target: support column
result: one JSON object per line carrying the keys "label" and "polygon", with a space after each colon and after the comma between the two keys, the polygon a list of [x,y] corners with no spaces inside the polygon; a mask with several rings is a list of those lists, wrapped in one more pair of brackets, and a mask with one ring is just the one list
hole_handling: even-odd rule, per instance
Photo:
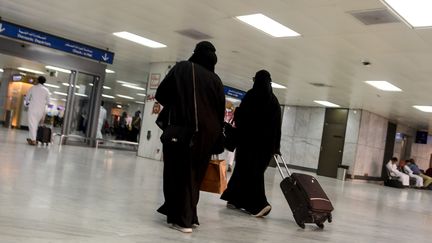
{"label": "support column", "polygon": [[175,64],[174,62],[164,62],[160,63],[153,63],[150,65],[150,69],[148,81],[147,86],[147,93],[143,116],[141,129],[139,146],[137,155],[141,157],[158,160],[162,160],[162,145],[160,141],[160,137],[163,132],[159,128],[155,123],[161,108],[162,108],[155,99],[155,96],[157,88],[168,72]]}

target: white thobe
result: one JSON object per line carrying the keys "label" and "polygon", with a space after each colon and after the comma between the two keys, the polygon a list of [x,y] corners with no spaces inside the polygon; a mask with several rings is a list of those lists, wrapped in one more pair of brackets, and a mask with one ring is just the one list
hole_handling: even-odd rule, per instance
{"label": "white thobe", "polygon": [[50,95],[49,94],[49,90],[41,84],[37,84],[30,88],[26,96],[26,103],[29,104],[28,114],[29,132],[29,136],[31,140],[36,141],[36,135],[39,124],[44,117],[45,113],[46,105],[49,104]]}
{"label": "white thobe", "polygon": [[102,139],[103,137],[102,132],[101,132],[104,122],[105,121],[107,116],[107,112],[105,108],[102,105],[100,108],[98,122],[97,134],[96,138],[98,139]]}
{"label": "white thobe", "polygon": [[391,176],[396,177],[397,177],[399,181],[401,181],[404,186],[409,186],[409,177],[408,175],[401,172],[397,170],[397,168],[396,164],[393,164],[392,161],[389,161],[386,165],[387,170],[389,171]]}
{"label": "white thobe", "polygon": [[421,187],[425,186],[423,184],[423,178],[421,176],[417,175],[415,175],[411,169],[410,169],[408,165],[405,165],[403,169],[404,169],[404,170],[409,176],[410,177],[415,178],[416,180],[416,187]]}

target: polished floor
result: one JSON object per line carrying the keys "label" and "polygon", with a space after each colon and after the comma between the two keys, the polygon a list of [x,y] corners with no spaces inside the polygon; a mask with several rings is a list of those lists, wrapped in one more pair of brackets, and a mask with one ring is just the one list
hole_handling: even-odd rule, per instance
{"label": "polished floor", "polygon": [[319,177],[321,183],[335,205],[334,222],[326,225],[323,231],[312,225],[303,230],[295,224],[288,206],[279,189],[280,176],[273,167],[267,171],[266,182],[268,197],[274,209],[267,218],[259,219],[225,208],[225,204],[214,194],[202,193],[199,208],[201,226],[191,234],[184,234],[168,228],[165,223],[165,218],[154,210],[163,202],[161,174],[163,163],[136,157],[134,152],[105,150],[73,146],[60,147],[55,144],[48,147],[32,147],[25,144],[26,133],[22,131],[2,129],[0,131],[0,242],[101,242],[106,243],[141,242],[309,242],[429,242],[432,223],[432,191],[425,191],[409,189],[400,190],[359,182],[344,182],[327,178]]}

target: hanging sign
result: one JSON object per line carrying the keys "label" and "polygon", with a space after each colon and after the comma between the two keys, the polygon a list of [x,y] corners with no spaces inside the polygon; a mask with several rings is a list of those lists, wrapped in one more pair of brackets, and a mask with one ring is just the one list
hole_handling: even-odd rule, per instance
{"label": "hanging sign", "polygon": [[226,86],[224,86],[224,91],[225,95],[242,100],[244,97],[246,93],[246,92],[230,87]]}
{"label": "hanging sign", "polygon": [[114,53],[105,50],[90,46],[70,40],[25,27],[8,22],[4,21],[0,21],[0,36],[3,36],[40,45],[57,50],[102,62],[109,64],[113,64]]}

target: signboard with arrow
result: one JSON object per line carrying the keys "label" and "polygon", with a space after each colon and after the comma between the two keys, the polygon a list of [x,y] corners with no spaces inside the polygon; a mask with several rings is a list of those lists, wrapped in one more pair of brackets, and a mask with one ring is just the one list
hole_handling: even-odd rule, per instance
{"label": "signboard with arrow", "polygon": [[0,36],[6,37],[32,43],[76,55],[109,64],[113,64],[114,53],[109,51],[87,45],[77,42],[53,35],[25,27],[1,20],[0,25]]}

